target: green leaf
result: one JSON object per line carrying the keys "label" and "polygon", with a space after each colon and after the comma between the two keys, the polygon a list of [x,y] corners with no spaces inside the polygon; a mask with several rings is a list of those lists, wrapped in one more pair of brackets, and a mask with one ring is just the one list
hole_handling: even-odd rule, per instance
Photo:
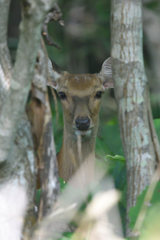
{"label": "green leaf", "polygon": [[96,156],[103,159],[104,158],[106,154],[111,154],[111,152],[107,146],[106,142],[101,139],[97,137],[96,140]]}
{"label": "green leaf", "polygon": [[115,183],[115,187],[119,190],[123,191],[126,186],[126,171],[125,158],[122,156],[118,155],[114,156],[108,155],[106,157],[106,161],[108,169],[108,173],[112,175],[113,178]]}
{"label": "green leaf", "polygon": [[114,160],[124,162],[125,164],[125,158],[123,156],[117,155],[114,156],[108,155],[105,157],[111,160]]}
{"label": "green leaf", "polygon": [[65,181],[60,177],[59,176],[60,188],[62,192],[65,188],[67,183],[66,181]]}
{"label": "green leaf", "polygon": [[113,156],[114,155],[123,155],[123,151],[122,146],[120,135],[119,128],[118,124],[112,125],[108,125],[108,124],[102,129],[101,136],[106,145],[109,149]]}
{"label": "green leaf", "polygon": [[155,129],[160,143],[160,119],[154,119],[154,123]]}
{"label": "green leaf", "polygon": [[159,226],[160,220],[160,202],[154,204],[149,208],[147,213],[141,230],[141,234],[139,240],[143,240],[158,239],[160,238],[160,230]]}
{"label": "green leaf", "polygon": [[[136,221],[142,206],[142,204],[145,204],[144,201],[145,196],[148,189],[148,187],[138,196],[137,200],[136,205],[130,209],[129,213],[130,221],[130,228],[133,229],[135,225]],[[160,202],[160,181],[158,181],[158,182],[155,189],[152,197],[151,200],[150,204],[148,204],[148,208],[147,212],[149,210],[152,205],[157,203]]]}
{"label": "green leaf", "polygon": [[73,234],[72,232],[65,232],[62,237],[63,238],[58,239],[61,240],[67,240],[71,239],[71,238]]}
{"label": "green leaf", "polygon": [[36,204],[38,205],[40,201],[41,191],[41,189],[38,189],[36,193]]}

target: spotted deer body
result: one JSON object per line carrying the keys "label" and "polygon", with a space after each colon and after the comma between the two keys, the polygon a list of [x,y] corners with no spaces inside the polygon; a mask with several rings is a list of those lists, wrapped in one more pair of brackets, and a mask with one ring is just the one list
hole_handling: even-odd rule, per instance
{"label": "spotted deer body", "polygon": [[111,59],[109,58],[103,63],[100,73],[96,74],[70,74],[67,72],[63,72],[58,69],[57,68],[54,63],[49,60],[48,64],[49,68],[50,81],[49,85],[56,89],[61,99],[63,109],[64,123],[63,142],[62,147],[57,157],[59,174],[64,180],[68,181],[80,167],[83,162],[82,178],[84,178],[86,183],[94,179],[95,151],[95,142],[97,133],[99,118],[99,114],[101,98],[102,94],[106,88],[112,88],[113,86],[112,80]]}

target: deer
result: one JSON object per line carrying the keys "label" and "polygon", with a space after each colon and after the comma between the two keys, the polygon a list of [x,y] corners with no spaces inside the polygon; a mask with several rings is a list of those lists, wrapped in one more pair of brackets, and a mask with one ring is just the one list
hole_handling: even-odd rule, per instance
{"label": "deer", "polygon": [[62,104],[63,112],[64,125],[63,136],[63,141],[62,146],[57,156],[59,176],[66,181],[72,178],[76,172],[81,166],[83,163],[83,167],[80,181],[84,180],[84,184],[85,184],[94,180],[95,164],[95,144],[97,133],[98,126],[99,122],[99,116],[100,106],[102,95],[106,89],[113,88],[112,71],[112,58],[107,58],[109,59],[105,60],[99,73],[91,74],[71,74],[66,71],[62,71],[54,62],[48,59],[48,70],[50,81],[49,79],[48,85],[56,90],[60,98]]}

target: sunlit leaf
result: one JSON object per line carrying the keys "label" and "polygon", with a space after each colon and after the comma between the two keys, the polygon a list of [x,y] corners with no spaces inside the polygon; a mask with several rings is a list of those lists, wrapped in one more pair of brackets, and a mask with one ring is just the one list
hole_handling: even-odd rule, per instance
{"label": "sunlit leaf", "polygon": [[115,160],[118,161],[125,162],[125,158],[123,156],[117,155],[114,156],[108,155],[105,157],[111,160]]}

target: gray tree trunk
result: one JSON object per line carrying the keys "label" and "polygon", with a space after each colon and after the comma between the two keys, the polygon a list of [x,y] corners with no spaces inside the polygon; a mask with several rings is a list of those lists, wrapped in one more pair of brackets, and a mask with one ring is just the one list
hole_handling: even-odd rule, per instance
{"label": "gray tree trunk", "polygon": [[[34,74],[34,69],[38,50],[40,46],[41,32],[41,28],[44,18],[47,13],[53,6],[55,1],[51,0],[35,0],[31,1],[27,0],[22,1],[22,21],[20,25],[20,39],[18,47],[16,61],[14,67],[12,67],[11,61],[7,44],[7,30],[9,10],[10,0],[0,0],[0,240],[20,240],[22,237],[22,230],[23,232],[23,239],[29,239],[32,228],[36,221],[35,208],[36,178],[36,168],[32,135],[30,124],[25,112],[25,106],[27,97],[30,90]],[[49,163],[48,159],[55,160],[55,151],[53,138],[48,137],[50,140],[50,152],[43,157],[48,156],[47,163],[51,165],[53,171],[53,164]],[[52,196],[52,195],[55,190],[46,180],[47,187],[45,188],[46,195]],[[46,79],[46,75],[41,78],[45,84]],[[49,173],[49,178],[53,177],[53,173]],[[53,185],[54,179],[50,179]],[[51,126],[50,128],[50,134],[52,135]],[[51,189],[46,189],[49,185]]]}
{"label": "gray tree trunk", "polygon": [[158,162],[159,154],[159,147],[157,143],[157,139],[153,125],[150,109],[150,105],[148,97],[148,86],[144,68],[142,46],[142,4],[141,0],[112,0],[111,25],[111,32],[112,30],[111,40],[112,48],[111,53],[113,60],[113,73],[115,88],[115,95],[118,107],[118,113],[121,135],[126,162],[127,170],[127,216],[126,231],[128,236],[131,235],[129,227],[129,219],[128,215],[130,207],[135,205],[137,197],[145,188],[150,182],[156,167],[156,159]]}

